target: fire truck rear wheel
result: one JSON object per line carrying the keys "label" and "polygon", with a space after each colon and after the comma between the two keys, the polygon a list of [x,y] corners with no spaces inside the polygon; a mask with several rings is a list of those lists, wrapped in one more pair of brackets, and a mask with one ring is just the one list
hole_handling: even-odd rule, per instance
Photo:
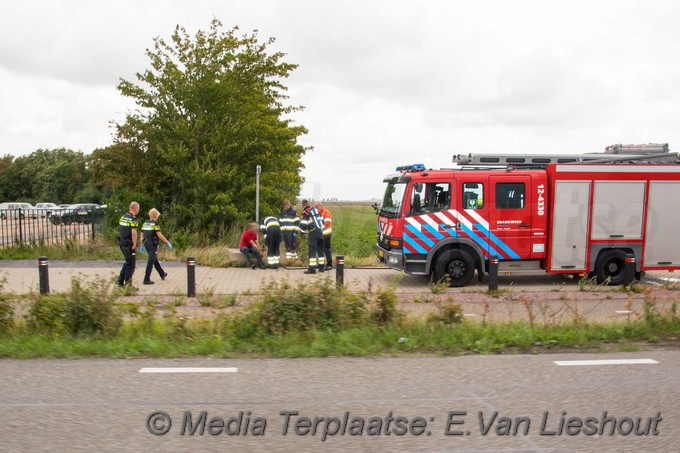
{"label": "fire truck rear wheel", "polygon": [[434,280],[438,282],[448,278],[451,287],[461,287],[467,285],[471,280],[474,274],[475,268],[475,264],[470,254],[462,250],[449,250],[439,256],[435,267]]}
{"label": "fire truck rear wheel", "polygon": [[602,252],[597,260],[595,269],[598,283],[602,284],[608,281],[609,285],[620,285],[624,283],[625,272],[626,254],[623,250],[617,249],[611,249]]}

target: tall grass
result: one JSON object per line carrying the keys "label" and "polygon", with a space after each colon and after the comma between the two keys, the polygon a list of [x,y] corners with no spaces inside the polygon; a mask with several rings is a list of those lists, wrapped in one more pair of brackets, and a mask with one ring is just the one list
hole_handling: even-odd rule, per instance
{"label": "tall grass", "polygon": [[70,241],[57,245],[46,245],[42,244],[28,245],[21,245],[10,247],[0,249],[0,259],[36,259],[40,256],[46,256],[52,260],[105,260],[122,259],[122,255],[117,243],[100,239],[96,240],[90,240],[81,243],[75,240]]}
{"label": "tall grass", "polygon": [[292,286],[285,283],[272,284],[266,293],[249,305],[225,309],[218,315],[209,319],[178,316],[174,303],[165,305],[150,300],[143,304],[114,302],[118,293],[104,281],[88,289],[75,280],[68,293],[34,297],[26,317],[16,317],[8,295],[1,297],[0,357],[136,357],[140,356],[165,357],[208,355],[223,357],[241,356],[312,357],[347,355],[360,356],[389,353],[483,354],[507,352],[537,352],[558,348],[599,349],[610,345],[629,350],[638,344],[677,340],[680,328],[675,306],[670,311],[661,311],[651,294],[640,317],[622,322],[589,323],[582,320],[542,323],[535,320],[492,323],[469,321],[463,318],[460,306],[453,304],[440,304],[436,315],[415,318],[403,316],[395,307],[396,295],[391,288],[360,292],[351,292],[326,280],[312,287]]}

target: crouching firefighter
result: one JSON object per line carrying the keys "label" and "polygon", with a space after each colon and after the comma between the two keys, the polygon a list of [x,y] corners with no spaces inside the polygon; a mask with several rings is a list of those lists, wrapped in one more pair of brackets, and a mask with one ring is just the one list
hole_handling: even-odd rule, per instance
{"label": "crouching firefighter", "polygon": [[264,218],[261,228],[263,232],[267,249],[267,264],[270,269],[278,269],[280,262],[280,247],[282,240],[282,231],[278,219],[272,215],[268,217]]}
{"label": "crouching firefighter", "polygon": [[309,267],[305,274],[315,274],[318,267],[319,272],[324,272],[325,265],[324,252],[324,247],[323,228],[324,224],[323,219],[318,211],[310,205],[307,200],[302,200],[303,213],[301,217],[300,226],[301,231],[308,234],[308,245]]}

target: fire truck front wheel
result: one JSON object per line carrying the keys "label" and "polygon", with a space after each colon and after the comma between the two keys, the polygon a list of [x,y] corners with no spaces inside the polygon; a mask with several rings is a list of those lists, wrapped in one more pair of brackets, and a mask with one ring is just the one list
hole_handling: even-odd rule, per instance
{"label": "fire truck front wheel", "polygon": [[435,282],[440,282],[448,278],[451,287],[461,287],[467,285],[473,277],[475,269],[475,264],[470,254],[462,250],[448,250],[438,257],[433,277]]}
{"label": "fire truck front wheel", "polygon": [[602,284],[606,282],[610,285],[623,285],[625,275],[626,253],[620,249],[610,249],[602,252],[598,258],[595,269],[598,283]]}

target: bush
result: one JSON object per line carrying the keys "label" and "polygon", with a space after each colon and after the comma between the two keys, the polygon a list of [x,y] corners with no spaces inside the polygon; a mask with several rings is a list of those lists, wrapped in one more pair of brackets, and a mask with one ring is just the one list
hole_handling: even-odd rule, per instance
{"label": "bush", "polygon": [[65,300],[63,295],[41,295],[35,300],[30,309],[26,319],[28,328],[31,332],[50,336],[63,334],[66,331],[64,323]]}
{"label": "bush", "polygon": [[236,320],[234,327],[237,337],[244,338],[259,334],[282,334],[293,331],[308,331],[316,329],[341,329],[362,324],[366,317],[365,305],[369,302],[364,295],[351,295],[342,288],[337,288],[330,279],[325,279],[320,284],[313,286],[298,285],[292,286],[286,283],[270,283],[262,300],[255,302],[249,306],[241,317]]}
{"label": "bush", "polygon": [[122,324],[122,317],[115,304],[115,299],[110,290],[110,284],[102,280],[92,283],[89,289],[84,288],[79,280],[74,278],[72,282],[71,290],[65,294],[39,296],[30,308],[27,318],[27,325],[30,331],[44,335],[56,336],[68,333],[75,335],[90,335],[97,334],[105,336],[111,336],[117,334]]}
{"label": "bush", "polygon": [[458,324],[462,323],[463,319],[463,313],[462,306],[458,304],[443,304],[439,303],[435,305],[439,311],[430,315],[429,319],[430,321],[442,323],[447,325]]}
{"label": "bush", "polygon": [[374,298],[374,302],[371,313],[371,320],[381,326],[386,326],[401,318],[401,314],[396,307],[398,299],[393,287],[387,289],[378,289],[375,294]]}
{"label": "bush", "polygon": [[7,333],[12,329],[13,325],[13,319],[14,309],[10,302],[6,298],[4,294],[0,294],[0,335],[3,335]]}
{"label": "bush", "polygon": [[83,288],[80,281],[74,278],[72,282],[71,291],[67,293],[64,308],[64,324],[69,333],[74,335],[85,334],[99,334],[107,336],[114,335],[118,332],[122,324],[122,317],[115,304],[115,298],[110,291],[110,284],[103,280],[96,281],[87,289]]}

